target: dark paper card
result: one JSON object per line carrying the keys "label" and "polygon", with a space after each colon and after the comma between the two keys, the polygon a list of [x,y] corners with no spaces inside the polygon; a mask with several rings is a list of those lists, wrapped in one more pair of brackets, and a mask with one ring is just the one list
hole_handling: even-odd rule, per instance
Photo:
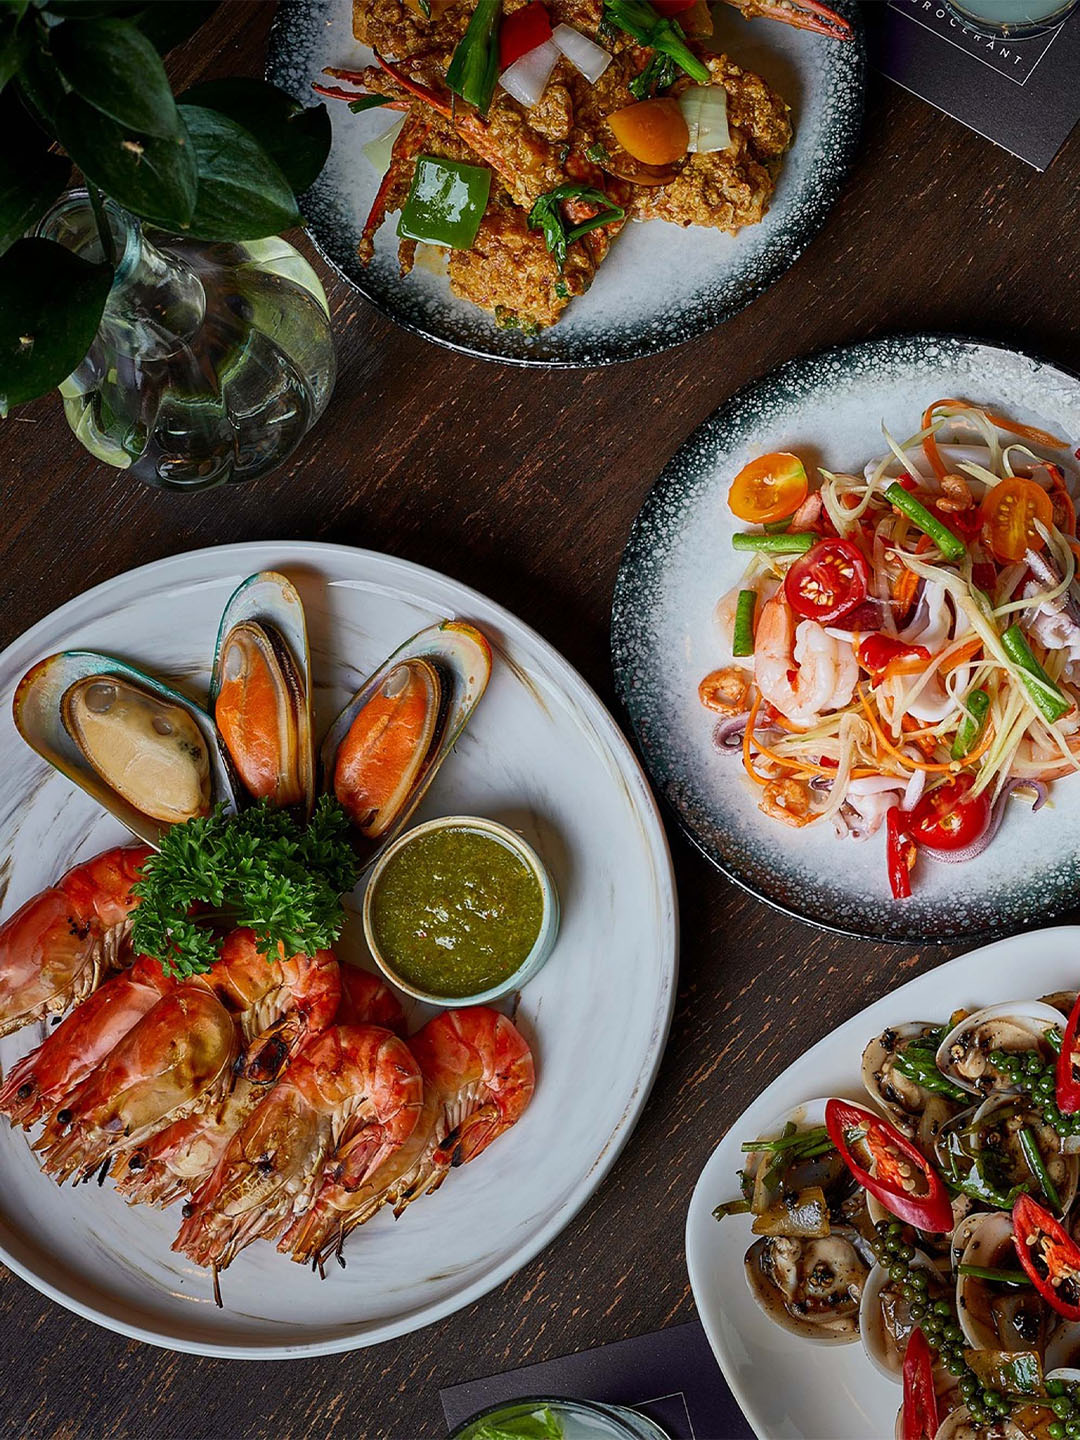
{"label": "dark paper card", "polygon": [[440,1391],[447,1424],[452,1428],[487,1406],[528,1396],[545,1395],[583,1399],[628,1406],[652,1418],[674,1440],[752,1440],[752,1432],[730,1392],[710,1348],[700,1323],[696,1321],[543,1363],[460,1384]]}
{"label": "dark paper card", "polygon": [[867,0],[863,7],[868,27],[871,59],[878,69],[902,86],[1042,171],[1047,167],[1080,117],[1080,10],[1051,31],[1026,39],[990,38],[957,19],[939,0]]}

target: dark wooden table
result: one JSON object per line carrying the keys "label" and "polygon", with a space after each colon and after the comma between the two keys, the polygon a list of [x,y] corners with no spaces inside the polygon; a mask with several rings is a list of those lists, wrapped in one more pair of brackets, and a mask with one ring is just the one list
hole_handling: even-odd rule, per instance
{"label": "dark wooden table", "polygon": [[[1076,298],[1080,284],[1080,131],[1043,176],[880,78],[872,76],[862,155],[827,225],[793,269],[763,298],[716,333],[657,357],[595,372],[525,372],[461,358],[396,329],[317,264],[332,304],[341,367],[333,403],[292,464],[256,485],[181,497],[148,490],[92,459],[71,436],[54,397],[0,425],[0,645],[79,592],[132,566],[185,549],[245,539],[325,539],[382,549],[440,569],[494,597],[534,625],[614,704],[608,656],[609,603],[620,552],[634,516],[655,476],[686,434],[741,384],[794,354],[895,329],[930,328],[1017,342],[1080,369]],[[0,1434],[65,1437],[264,1437],[286,1440],[410,1440],[443,1435],[439,1386],[684,1321],[694,1314],[683,1258],[683,1222],[693,1184],[713,1145],[749,1100],[800,1051],[888,988],[946,959],[945,951],[890,948],[823,934],[779,916],[720,877],[672,830],[682,916],[681,984],[670,1042],[650,1104],[622,1157],[596,1196],[546,1252],[498,1290],[443,1323],[373,1349],[297,1363],[232,1363],[174,1354],[123,1340],[78,1319],[5,1272],[0,1279]],[[273,4],[232,0],[174,60],[177,80],[260,70]]]}

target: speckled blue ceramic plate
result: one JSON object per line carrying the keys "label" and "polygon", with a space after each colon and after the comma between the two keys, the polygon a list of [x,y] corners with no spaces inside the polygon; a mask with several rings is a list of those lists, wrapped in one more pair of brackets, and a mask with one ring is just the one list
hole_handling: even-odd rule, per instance
{"label": "speckled blue ceramic plate", "polygon": [[[385,314],[421,335],[469,354],[522,365],[597,366],[657,352],[708,331],[743,308],[791,266],[819,228],[838,193],[856,146],[862,113],[865,64],[863,33],[854,0],[834,0],[835,8],[853,21],[858,39],[846,45],[762,19],[747,23],[722,3],[715,6],[718,45],[742,65],[763,75],[790,104],[796,132],[769,212],[762,223],[733,237],[698,228],[683,229],[658,221],[631,225],[620,235],[589,293],[572,303],[559,324],[534,339],[496,328],[489,315],[451,295],[446,275],[420,265],[404,280],[398,272],[396,216],[382,226],[371,265],[361,267],[355,251],[381,177],[361,148],[398,118],[378,108],[355,116],[343,104],[330,102],[335,137],[327,167],[303,202],[312,238],[331,266]],[[371,53],[352,39],[351,0],[281,0],[270,38],[267,78],[304,99],[324,66],[355,67],[371,62]]]}
{"label": "speckled blue ceramic plate", "polygon": [[792,451],[837,471],[861,471],[866,460],[883,453],[882,422],[900,439],[917,432],[925,405],[943,396],[961,396],[1073,439],[1080,437],[1080,379],[1048,363],[1003,347],[955,337],[912,336],[881,339],[793,361],[736,394],[688,439],[668,464],[636,519],[618,576],[613,606],[612,643],[616,681],[651,777],[694,842],[726,875],[783,911],[811,923],[873,939],[941,943],[1044,924],[1080,902],[1080,777],[1055,782],[1049,805],[1036,816],[1019,806],[1010,810],[995,841],[979,859],[961,867],[920,864],[913,898],[900,904],[889,897],[882,833],[860,843],[820,826],[795,831],[763,816],[739,762],[718,755],[711,740],[716,717],[701,707],[695,694],[702,675],[729,660],[714,619],[715,601],[736,582],[743,566],[729,539],[739,524],[726,508],[727,487],[739,468],[761,452]]}

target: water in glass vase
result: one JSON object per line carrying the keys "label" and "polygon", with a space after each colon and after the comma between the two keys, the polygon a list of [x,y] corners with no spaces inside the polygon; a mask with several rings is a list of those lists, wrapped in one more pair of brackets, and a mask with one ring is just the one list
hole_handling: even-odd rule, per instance
{"label": "water in glass vase", "polygon": [[[157,486],[192,490],[259,477],[285,460],[325,408],[334,384],[336,365],[326,298],[315,272],[291,245],[277,237],[242,243],[208,243],[154,232],[106,201],[117,256],[116,275],[97,336],[85,360],[60,388],[68,421],[80,441],[97,457]],[[102,259],[101,241],[85,191],[65,195],[39,225],[38,232],[95,261]]]}

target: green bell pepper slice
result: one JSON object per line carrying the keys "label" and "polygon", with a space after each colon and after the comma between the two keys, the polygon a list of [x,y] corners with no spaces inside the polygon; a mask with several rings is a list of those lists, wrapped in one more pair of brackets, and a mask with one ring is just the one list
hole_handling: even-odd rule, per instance
{"label": "green bell pepper slice", "polygon": [[412,184],[398,223],[399,236],[430,244],[457,249],[469,249],[474,242],[489,199],[491,174],[488,169],[430,155],[420,155],[417,160]]}

